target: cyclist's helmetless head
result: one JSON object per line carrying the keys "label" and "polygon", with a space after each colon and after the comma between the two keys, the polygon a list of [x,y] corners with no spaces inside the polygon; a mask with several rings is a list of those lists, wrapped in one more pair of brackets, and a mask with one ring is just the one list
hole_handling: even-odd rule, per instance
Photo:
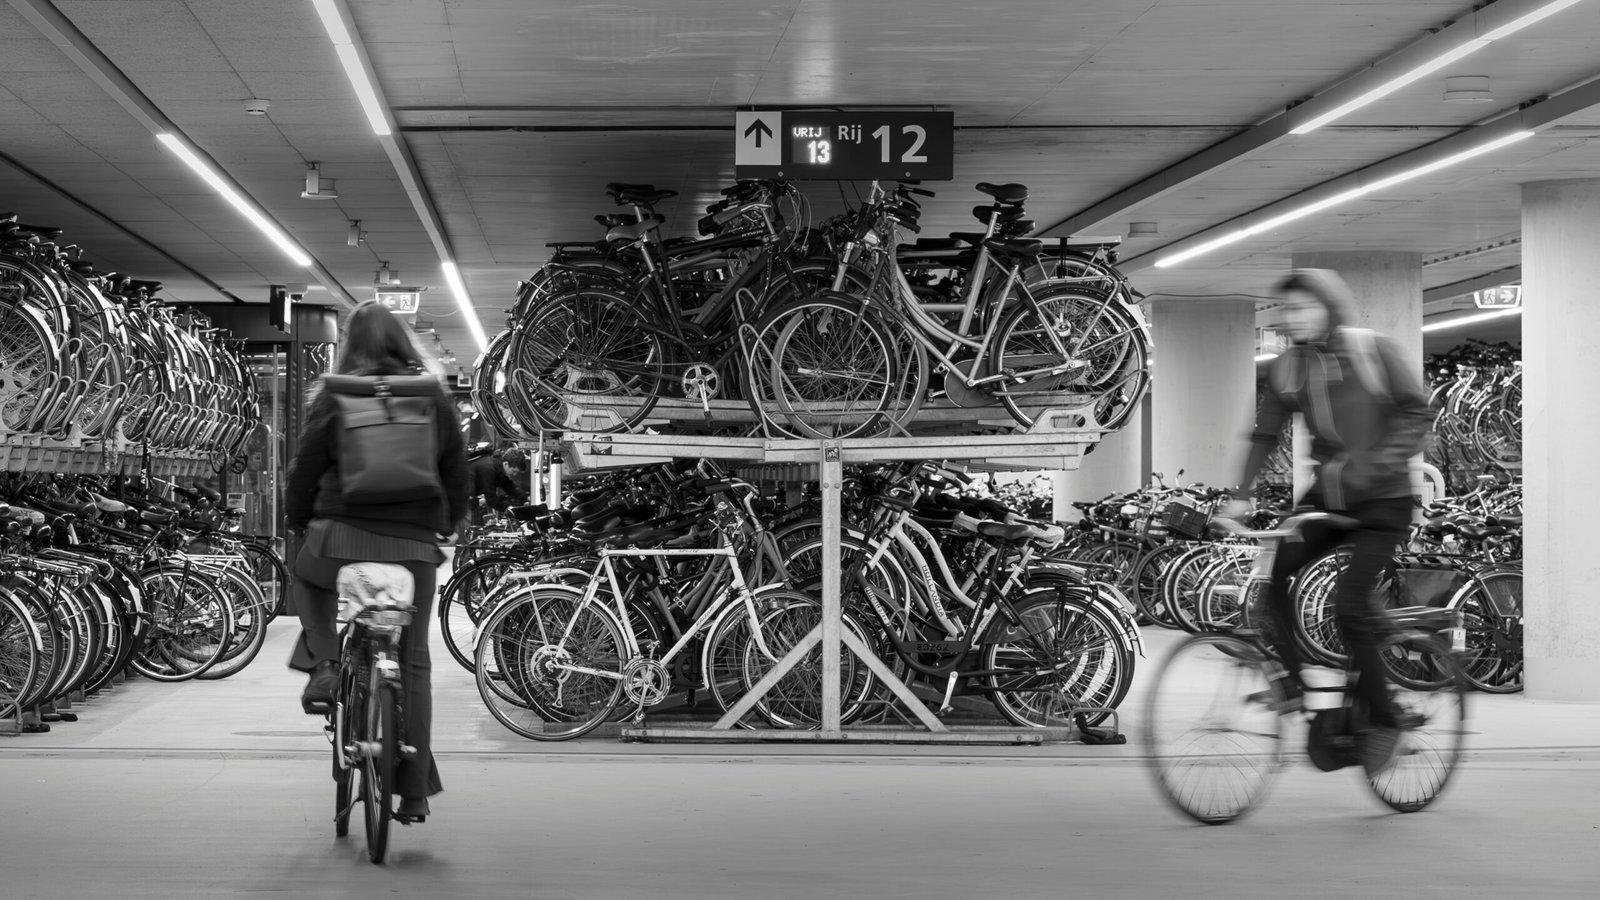
{"label": "cyclist's helmetless head", "polygon": [[1333,270],[1304,268],[1293,270],[1290,275],[1277,285],[1276,293],[1284,299],[1280,310],[1284,326],[1293,341],[1298,343],[1317,342],[1324,340],[1338,327],[1352,322],[1354,302],[1352,294],[1343,279]]}

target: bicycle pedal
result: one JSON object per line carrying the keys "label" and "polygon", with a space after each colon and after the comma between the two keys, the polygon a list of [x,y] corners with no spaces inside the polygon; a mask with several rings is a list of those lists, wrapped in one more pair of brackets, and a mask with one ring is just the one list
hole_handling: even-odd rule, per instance
{"label": "bicycle pedal", "polygon": [[396,814],[392,817],[394,821],[406,826],[425,823],[427,817],[425,815],[421,816],[407,816]]}

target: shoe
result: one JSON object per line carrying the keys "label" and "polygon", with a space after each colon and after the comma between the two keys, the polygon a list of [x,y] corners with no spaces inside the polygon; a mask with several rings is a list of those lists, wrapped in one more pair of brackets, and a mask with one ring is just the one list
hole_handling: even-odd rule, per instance
{"label": "shoe", "polygon": [[325,661],[317,664],[312,671],[307,685],[302,695],[302,707],[305,713],[313,715],[325,715],[331,710],[335,691],[338,683],[338,665],[332,661]]}
{"label": "shoe", "polygon": [[1393,766],[1398,756],[1401,730],[1395,727],[1377,726],[1360,733],[1357,739],[1357,753],[1366,775],[1370,778],[1379,775]]}
{"label": "shoe", "polygon": [[430,811],[428,802],[426,798],[402,798],[395,813],[395,817],[417,823],[423,822]]}

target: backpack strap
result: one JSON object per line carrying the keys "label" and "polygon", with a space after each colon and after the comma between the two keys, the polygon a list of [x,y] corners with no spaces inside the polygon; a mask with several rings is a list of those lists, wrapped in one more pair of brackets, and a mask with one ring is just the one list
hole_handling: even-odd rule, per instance
{"label": "backpack strap", "polygon": [[1357,377],[1368,392],[1385,404],[1392,403],[1392,394],[1387,369],[1379,352],[1376,332],[1368,328],[1342,327],[1340,332],[1346,343],[1352,365],[1355,369]]}

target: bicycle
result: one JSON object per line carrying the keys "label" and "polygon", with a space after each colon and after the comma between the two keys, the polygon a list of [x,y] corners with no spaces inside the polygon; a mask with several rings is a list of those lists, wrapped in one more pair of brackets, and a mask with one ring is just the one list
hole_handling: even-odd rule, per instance
{"label": "bicycle", "polygon": [[345,626],[342,630],[338,681],[325,729],[332,745],[332,772],[335,783],[335,832],[341,838],[348,834],[350,817],[357,802],[363,805],[368,854],[371,863],[381,864],[386,854],[390,822],[421,823],[425,817],[403,817],[395,811],[392,800],[398,762],[415,757],[416,749],[404,742],[406,705],[398,658],[401,633],[412,619],[414,579],[403,566],[391,563],[357,563],[342,567],[336,580]]}
{"label": "bicycle", "polygon": [[[1352,677],[1333,687],[1306,686],[1306,695],[1337,694],[1340,702],[1327,709],[1307,709],[1289,699],[1283,689],[1286,673],[1259,629],[1242,628],[1229,633],[1203,633],[1190,636],[1173,648],[1156,672],[1149,692],[1143,741],[1155,782],[1166,800],[1184,814],[1207,825],[1235,821],[1259,804],[1286,760],[1284,722],[1299,713],[1307,720],[1306,751],[1311,763],[1324,772],[1357,764],[1354,733],[1365,716],[1354,696]],[[1464,642],[1460,617],[1454,611],[1428,607],[1409,607],[1386,610],[1397,631],[1382,655],[1399,695],[1394,698],[1403,730],[1395,762],[1365,779],[1380,801],[1401,813],[1423,810],[1445,789],[1459,764],[1465,737],[1467,683],[1458,656]],[[1335,525],[1348,525],[1352,520],[1319,512],[1292,516],[1270,531],[1232,530],[1264,542],[1250,585],[1267,579],[1278,540],[1292,539],[1309,520],[1320,519]]]}

